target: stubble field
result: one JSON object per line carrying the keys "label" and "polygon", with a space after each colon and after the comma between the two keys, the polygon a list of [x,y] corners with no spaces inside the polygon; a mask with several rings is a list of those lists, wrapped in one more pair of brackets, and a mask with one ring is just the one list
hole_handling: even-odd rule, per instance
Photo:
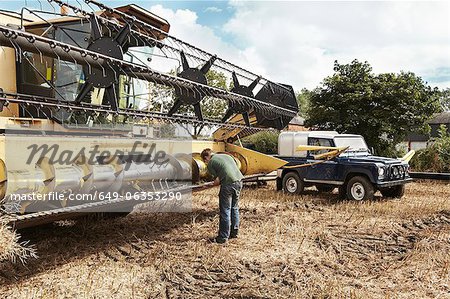
{"label": "stubble field", "polygon": [[7,262],[0,263],[0,296],[15,298],[279,298],[450,298],[450,184],[416,183],[408,185],[406,196],[400,200],[384,199],[377,197],[375,201],[361,203],[337,200],[337,194],[320,194],[312,189],[304,196],[288,196],[274,190],[274,184],[261,188],[244,188],[242,195],[240,236],[224,245],[211,244],[206,240],[216,234],[218,219],[217,189],[206,190],[193,195],[193,213],[131,214],[122,218],[99,220],[86,219],[55,224],[22,231],[22,240],[30,240],[40,257],[32,258],[24,265]]}

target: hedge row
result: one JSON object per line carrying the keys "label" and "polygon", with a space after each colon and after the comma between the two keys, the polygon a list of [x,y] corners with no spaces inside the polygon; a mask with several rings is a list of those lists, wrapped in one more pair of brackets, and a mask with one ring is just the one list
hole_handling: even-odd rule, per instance
{"label": "hedge row", "polygon": [[422,149],[417,151],[416,155],[412,159],[410,164],[413,171],[426,172],[439,172],[441,173],[450,172],[450,136],[445,125],[441,125],[439,129],[439,137],[432,140],[426,149]]}

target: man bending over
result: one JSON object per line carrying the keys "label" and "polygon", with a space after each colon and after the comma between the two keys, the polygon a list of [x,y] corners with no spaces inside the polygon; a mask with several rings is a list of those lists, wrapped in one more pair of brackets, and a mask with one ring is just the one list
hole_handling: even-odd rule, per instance
{"label": "man bending over", "polygon": [[220,219],[218,236],[209,240],[212,242],[223,244],[230,238],[237,238],[239,225],[239,209],[238,205],[240,194],[242,187],[242,181],[243,177],[233,157],[227,154],[214,154],[210,149],[206,149],[201,152],[201,157],[206,164],[207,162],[207,170],[215,179],[215,184],[220,184],[219,201]]}

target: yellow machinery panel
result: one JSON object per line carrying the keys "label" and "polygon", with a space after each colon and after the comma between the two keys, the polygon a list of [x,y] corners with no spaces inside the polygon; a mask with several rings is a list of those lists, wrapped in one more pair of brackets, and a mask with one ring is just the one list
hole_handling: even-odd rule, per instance
{"label": "yellow machinery panel", "polygon": [[287,162],[281,159],[264,154],[248,149],[238,146],[231,144],[226,144],[225,147],[226,151],[240,154],[246,159],[247,165],[247,169],[245,173],[247,175],[266,173],[269,173],[287,164]]}

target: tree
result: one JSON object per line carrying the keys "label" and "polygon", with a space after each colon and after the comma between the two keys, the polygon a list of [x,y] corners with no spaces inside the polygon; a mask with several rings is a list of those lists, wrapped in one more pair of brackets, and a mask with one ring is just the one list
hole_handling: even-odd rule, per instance
{"label": "tree", "polygon": [[304,88],[299,92],[297,92],[296,97],[299,109],[299,113],[298,113],[301,117],[306,118],[310,104],[310,99],[312,95],[312,92],[305,88]]}
{"label": "tree", "polygon": [[440,102],[443,110],[446,111],[450,111],[450,88],[446,88],[446,89],[441,90],[439,94],[440,96]]}
{"label": "tree", "polygon": [[321,86],[312,91],[310,99],[309,119],[306,121],[306,125],[317,129],[335,130],[341,133],[351,133],[363,135],[370,146],[374,147],[377,154],[391,156],[395,155],[395,145],[404,140],[408,132],[425,132],[430,129],[426,123],[440,108],[437,89],[431,89],[421,78],[410,72],[388,73],[376,75],[372,73],[372,69],[368,62],[361,62],[355,60],[348,64],[340,64],[335,60],[333,75],[325,78]]}
{"label": "tree", "polygon": [[250,147],[255,150],[262,153],[269,154],[277,154],[278,150],[278,141],[279,131],[262,131],[242,139],[242,143],[247,143],[247,147]]}

